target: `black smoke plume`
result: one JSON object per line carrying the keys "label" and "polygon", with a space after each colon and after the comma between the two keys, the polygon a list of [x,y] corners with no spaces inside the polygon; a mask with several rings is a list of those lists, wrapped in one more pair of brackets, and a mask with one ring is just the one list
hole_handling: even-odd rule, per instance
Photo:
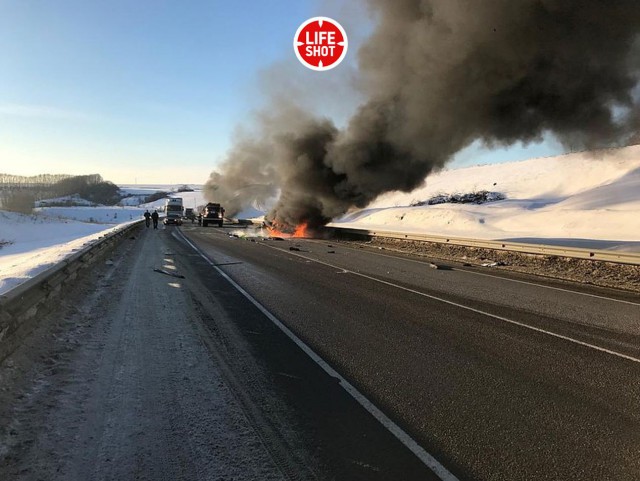
{"label": "black smoke plume", "polygon": [[366,99],[343,129],[337,129],[330,120],[313,117],[296,108],[295,100],[278,98],[261,119],[259,135],[239,141],[230,152],[219,173],[213,173],[206,187],[211,196],[225,201],[261,201],[280,195],[268,219],[291,227],[305,221],[312,226],[321,225],[353,207],[364,207],[382,193],[394,190],[409,191],[423,184],[428,173],[443,166],[456,152],[478,139],[490,146],[506,146],[518,141],[537,142],[550,133],[569,148],[593,148],[624,144],[637,129],[638,101],[633,92],[638,83],[640,8],[639,1],[565,0],[370,0],[369,5],[377,23],[374,32],[358,51],[359,87]]}

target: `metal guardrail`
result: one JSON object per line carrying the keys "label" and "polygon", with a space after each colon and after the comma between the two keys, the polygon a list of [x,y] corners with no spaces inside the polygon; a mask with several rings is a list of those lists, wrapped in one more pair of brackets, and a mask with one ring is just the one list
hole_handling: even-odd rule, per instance
{"label": "metal guardrail", "polygon": [[74,281],[81,270],[91,265],[101,257],[111,247],[141,225],[141,221],[137,221],[115,231],[110,232],[100,237],[66,258],[28,280],[18,285],[0,296],[0,361],[10,354],[34,326],[33,320],[42,313],[46,313],[62,294],[64,286]]}
{"label": "metal guardrail", "polygon": [[583,259],[634,265],[640,265],[640,253],[635,253],[601,250],[597,250],[565,246],[559,246],[540,244],[533,244],[496,240],[482,240],[466,238],[441,236],[415,233],[348,228],[339,227],[330,224],[329,227],[340,233],[357,236],[372,237],[380,237],[436,243],[516,252]]}

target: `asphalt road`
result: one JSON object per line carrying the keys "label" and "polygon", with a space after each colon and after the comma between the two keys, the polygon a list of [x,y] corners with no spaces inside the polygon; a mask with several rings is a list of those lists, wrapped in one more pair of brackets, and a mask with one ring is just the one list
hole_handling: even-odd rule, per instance
{"label": "asphalt road", "polygon": [[328,374],[293,342],[262,312],[187,244],[174,238],[176,227],[144,229],[123,240],[110,257],[76,280],[20,347],[0,364],[0,480],[36,481],[41,480],[85,481],[90,480],[204,480],[264,481],[321,480],[438,480],[437,476],[408,448],[342,388],[340,376]]}
{"label": "asphalt road", "polygon": [[[490,480],[640,480],[640,296],[450,264],[432,270],[427,261],[384,251],[311,240],[279,241],[229,237],[230,229],[186,227],[180,229],[216,266],[287,327],[421,446],[459,479]],[[202,279],[213,276],[217,282],[202,281],[202,289],[220,289],[219,272],[184,242],[176,230],[170,234],[177,252],[176,263]],[[272,373],[273,350],[263,338],[266,316],[255,313],[260,329],[244,328],[250,349]],[[310,398],[284,386],[282,380],[278,385],[302,428],[321,429],[309,419],[318,415],[304,403]],[[422,476],[412,464],[399,474],[379,474],[378,479],[411,479]],[[301,358],[280,360],[283,371],[299,381],[307,375],[290,374]],[[318,462],[339,458],[324,452],[326,438],[318,434]],[[371,472],[381,472],[372,458],[360,453],[354,466],[371,466]],[[342,431],[345,437],[364,421],[349,415],[354,421]],[[227,317],[242,326],[245,318],[227,310]],[[307,389],[321,393],[327,388],[313,380]],[[368,453],[373,453],[386,442],[379,438]],[[373,458],[381,462],[395,457],[378,453]],[[234,288],[225,287],[224,296],[233,296]],[[347,451],[355,445],[348,439],[342,448]],[[338,413],[341,408],[325,414],[325,420]],[[280,338],[278,349],[289,352]]]}
{"label": "asphalt road", "polygon": [[331,480],[639,480],[640,301],[639,296],[454,265],[432,270],[426,261],[380,250],[312,240],[282,241],[230,237],[232,228],[186,226],[141,230],[111,253],[111,259],[80,278],[23,344],[0,365],[0,480],[55,480]]}

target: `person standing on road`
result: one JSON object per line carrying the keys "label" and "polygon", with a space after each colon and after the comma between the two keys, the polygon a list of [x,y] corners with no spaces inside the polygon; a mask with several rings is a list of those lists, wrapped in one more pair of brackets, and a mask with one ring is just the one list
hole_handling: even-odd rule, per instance
{"label": "person standing on road", "polygon": [[151,215],[147,209],[143,215],[145,219],[145,222],[147,229],[150,225],[150,221]]}
{"label": "person standing on road", "polygon": [[153,222],[154,229],[157,229],[158,227],[158,222],[159,216],[157,210],[154,210],[154,211],[151,215]]}

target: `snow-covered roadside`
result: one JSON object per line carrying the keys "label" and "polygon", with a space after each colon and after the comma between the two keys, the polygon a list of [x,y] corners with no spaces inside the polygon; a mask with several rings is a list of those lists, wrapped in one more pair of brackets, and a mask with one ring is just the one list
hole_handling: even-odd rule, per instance
{"label": "snow-covered roadside", "polygon": [[[140,219],[145,210],[161,210],[166,199],[160,199],[155,201],[137,206],[86,206],[64,207],[38,207],[34,214],[29,216],[0,210],[0,295],[35,276],[41,272],[60,262],[78,250],[102,236],[122,228]],[[202,191],[174,193],[171,197],[181,197],[185,207],[196,207],[206,203]],[[144,191],[148,195],[154,191]]]}
{"label": "snow-covered roadside", "polygon": [[[0,294],[4,294],[11,289],[61,261],[83,247],[104,235],[122,228],[139,219],[139,208],[131,212],[131,217],[122,215],[120,223],[112,223],[82,222],[68,217],[82,218],[90,212],[95,219],[101,216],[98,212],[102,211],[102,216],[107,216],[107,212],[102,209],[77,207],[67,208],[66,217],[60,217],[60,211],[53,217],[42,212],[29,216],[0,210]],[[114,219],[114,212],[109,212],[110,218]],[[110,210],[118,212],[122,209],[113,208]]]}

